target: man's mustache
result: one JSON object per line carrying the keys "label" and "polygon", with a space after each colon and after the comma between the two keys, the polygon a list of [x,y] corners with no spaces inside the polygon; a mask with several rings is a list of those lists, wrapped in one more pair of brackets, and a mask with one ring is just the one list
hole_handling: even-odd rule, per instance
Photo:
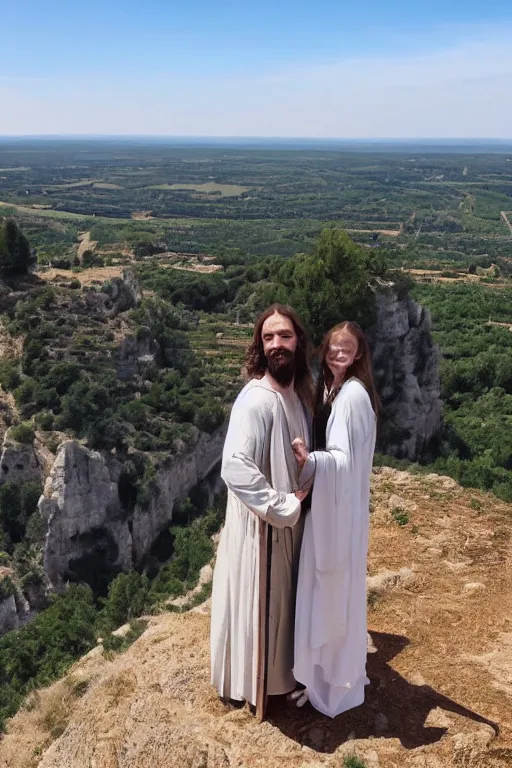
{"label": "man's mustache", "polygon": [[292,359],[293,357],[293,353],[289,350],[283,348],[280,348],[272,350],[268,353],[268,357],[272,359],[276,357],[281,356],[285,357],[287,359]]}

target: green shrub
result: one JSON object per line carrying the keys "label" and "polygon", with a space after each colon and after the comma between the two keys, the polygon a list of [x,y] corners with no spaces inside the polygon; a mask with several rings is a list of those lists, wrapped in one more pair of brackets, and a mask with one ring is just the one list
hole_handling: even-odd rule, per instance
{"label": "green shrub", "polygon": [[366,762],[362,759],[355,755],[345,755],[343,762],[343,768],[367,768]]}
{"label": "green shrub", "polygon": [[101,615],[101,620],[107,628],[115,629],[133,618],[140,616],[148,605],[149,582],[146,575],[142,575],[135,571],[131,571],[127,573],[120,573],[109,585],[108,596],[105,600]]}
{"label": "green shrub", "polygon": [[25,444],[31,444],[34,440],[35,434],[33,425],[29,422],[23,422],[18,425],[11,427],[8,434],[9,438],[17,442]]}
{"label": "green shrub", "polygon": [[11,596],[15,593],[15,586],[13,580],[8,576],[4,576],[0,581],[0,602],[6,599]]}
{"label": "green shrub", "polygon": [[7,482],[0,485],[0,531],[3,531],[5,539],[3,546],[7,551],[12,552],[13,546],[24,539],[29,518],[37,511],[37,504],[42,491],[40,483],[32,480],[22,484]]}
{"label": "green shrub", "polygon": [[10,392],[16,389],[21,383],[20,361],[18,360],[5,360],[0,362],[0,384],[3,388],[5,390]]}
{"label": "green shrub", "polygon": [[53,429],[54,417],[54,413],[46,411],[38,414],[35,419],[37,425],[41,430],[46,431],[50,431]]}
{"label": "green shrub", "polygon": [[210,434],[212,433],[223,424],[225,417],[225,412],[222,406],[214,401],[211,402],[211,403],[200,408],[196,413],[194,419],[194,423],[200,430]]}
{"label": "green shrub", "polygon": [[95,619],[96,615],[91,589],[83,585],[72,585],[64,594],[55,599],[54,603],[20,630],[11,632],[0,638],[0,731],[3,727],[6,719],[15,713],[23,697],[34,687],[46,685],[62,675],[74,661],[96,645]]}
{"label": "green shrub", "polygon": [[391,514],[396,523],[400,526],[404,526],[408,524],[410,520],[408,513],[404,510],[398,507],[394,507],[391,511]]}

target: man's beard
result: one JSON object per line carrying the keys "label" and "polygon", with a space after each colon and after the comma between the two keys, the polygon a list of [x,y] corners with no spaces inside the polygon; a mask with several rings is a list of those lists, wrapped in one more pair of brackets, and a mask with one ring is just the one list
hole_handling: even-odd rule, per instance
{"label": "man's beard", "polygon": [[295,372],[295,356],[293,352],[285,349],[277,349],[270,352],[267,356],[268,372],[276,382],[282,386],[289,386],[294,378]]}

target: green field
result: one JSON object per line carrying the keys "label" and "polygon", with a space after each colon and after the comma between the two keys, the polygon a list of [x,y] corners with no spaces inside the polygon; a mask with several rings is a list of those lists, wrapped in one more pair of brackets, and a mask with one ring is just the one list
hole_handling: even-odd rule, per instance
{"label": "green field", "polygon": [[512,209],[512,164],[508,153],[439,152],[419,147],[390,151],[347,149],[260,149],[139,144],[126,142],[28,141],[0,144],[0,201],[13,208],[30,235],[32,246],[54,258],[71,253],[79,230],[89,230],[99,249],[129,251],[139,240],[148,240],[169,250],[218,255],[236,249],[255,256],[288,256],[311,249],[322,227],[331,225],[348,229],[361,244],[386,249],[387,259],[397,266],[467,267],[476,259],[512,259],[512,234],[500,212]]}

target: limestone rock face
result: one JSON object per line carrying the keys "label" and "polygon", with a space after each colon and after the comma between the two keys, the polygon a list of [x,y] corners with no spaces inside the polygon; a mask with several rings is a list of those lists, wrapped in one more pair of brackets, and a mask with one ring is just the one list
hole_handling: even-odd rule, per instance
{"label": "limestone rock face", "polygon": [[171,457],[161,464],[156,473],[155,486],[147,509],[135,508],[132,528],[134,562],[139,563],[144,561],[157,537],[171,520],[174,505],[185,498],[193,487],[213,473],[220,463],[225,432],[222,428],[211,436],[200,432],[195,446],[179,455]]}
{"label": "limestone rock face", "polygon": [[39,509],[48,526],[44,556],[44,568],[53,586],[59,588],[68,579],[79,580],[89,569],[97,567],[116,569],[131,566],[131,537],[128,522],[119,498],[117,483],[112,480],[106,460],[101,453],[87,449],[75,441],[69,440],[61,444],[51,472],[46,482],[44,492],[39,502]]}
{"label": "limestone rock face", "polygon": [[4,440],[0,462],[0,484],[7,482],[21,483],[32,480],[42,480],[43,470],[39,458],[32,444],[23,444],[15,442],[9,438],[9,432],[7,432]]}
{"label": "limestone rock face", "polygon": [[113,575],[119,570],[144,563],[156,539],[171,522],[175,504],[185,498],[193,487],[213,474],[215,480],[218,476],[215,470],[221,459],[224,429],[211,436],[198,432],[195,445],[179,454],[163,461],[157,468],[150,500],[146,507],[137,504],[130,511],[124,507],[119,494],[119,481],[123,465],[114,457],[90,450],[72,440],[62,442],[39,504],[40,515],[48,522],[44,556],[44,568],[53,586],[59,590],[67,580],[90,580],[92,571]]}
{"label": "limestone rock face", "polygon": [[377,449],[400,458],[416,460],[425,455],[441,428],[441,409],[439,369],[439,350],[432,342],[430,313],[409,297],[399,298],[392,289],[377,292],[376,299],[376,323],[370,334],[374,370],[382,404],[382,414]]}
{"label": "limestone rock face", "polygon": [[88,312],[103,314],[110,318],[137,306],[141,300],[142,294],[136,278],[132,270],[127,269],[123,271],[122,277],[115,277],[100,291],[91,290],[85,296],[85,300]]}
{"label": "limestone rock face", "polygon": [[[24,596],[19,584],[16,579],[14,574],[10,568],[0,567],[0,636],[19,627],[26,620],[30,610],[30,606]],[[6,584],[10,586],[6,590]]]}
{"label": "limestone rock face", "polygon": [[19,621],[18,614],[14,595],[9,596],[0,602],[0,636],[19,627]]}
{"label": "limestone rock face", "polygon": [[148,369],[155,364],[159,351],[158,345],[151,335],[149,329],[140,331],[137,337],[131,336],[126,337],[120,345],[116,353],[116,369],[118,377],[123,381],[130,380],[134,375],[138,374],[144,378]]}

